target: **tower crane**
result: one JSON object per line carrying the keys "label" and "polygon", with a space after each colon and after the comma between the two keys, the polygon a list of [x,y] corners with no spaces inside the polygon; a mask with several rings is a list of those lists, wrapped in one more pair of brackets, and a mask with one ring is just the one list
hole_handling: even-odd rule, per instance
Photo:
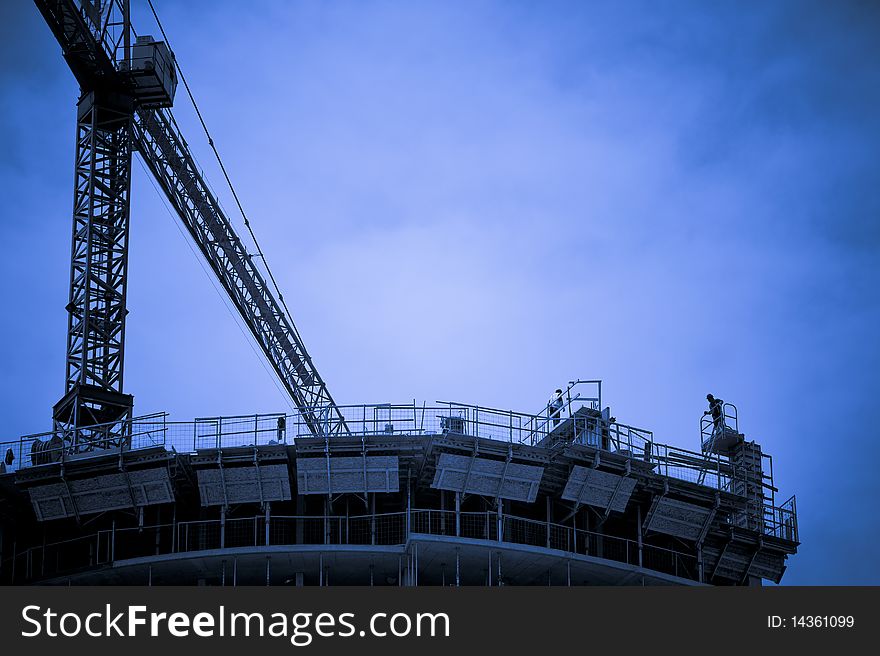
{"label": "tower crane", "polygon": [[123,383],[132,155],[139,154],[262,350],[312,435],[326,437],[349,432],[344,418],[313,363],[291,318],[278,301],[201,174],[171,112],[178,78],[176,60],[167,43],[135,32],[130,19],[130,0],[34,0],[54,35],[81,90],[77,108],[74,198],[66,362],[65,393],[52,410],[55,430],[73,436],[92,427],[109,441],[123,439],[125,423],[132,418],[133,397],[123,391]]}

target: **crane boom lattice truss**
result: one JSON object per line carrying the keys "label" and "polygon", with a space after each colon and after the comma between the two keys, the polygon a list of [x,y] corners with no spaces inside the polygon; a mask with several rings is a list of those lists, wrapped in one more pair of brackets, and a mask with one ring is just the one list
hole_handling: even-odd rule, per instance
{"label": "crane boom lattice truss", "polygon": [[138,110],[135,119],[135,141],[139,152],[252,333],[286,389],[294,400],[305,422],[314,434],[332,434],[345,431],[345,421],[313,364],[296,329],[272,294],[269,287],[199,172],[189,151],[167,110]]}
{"label": "crane boom lattice truss", "polygon": [[[176,64],[167,44],[140,36],[132,49],[129,0],[34,0],[56,38],[81,90],[77,124],[76,167],[65,395],[54,407],[54,423],[59,430],[125,422],[132,414],[133,398],[122,391],[123,377],[132,150],[137,149],[298,408],[303,422],[313,435],[328,436],[348,433],[346,422],[317,371],[293,323],[277,300],[202,176],[170,112],[176,83]],[[108,443],[124,438],[124,429],[104,429]]]}

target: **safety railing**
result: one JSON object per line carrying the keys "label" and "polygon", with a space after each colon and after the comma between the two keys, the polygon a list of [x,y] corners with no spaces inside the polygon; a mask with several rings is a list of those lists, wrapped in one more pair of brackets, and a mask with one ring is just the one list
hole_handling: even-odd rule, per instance
{"label": "safety railing", "polygon": [[128,420],[71,429],[61,429],[23,436],[14,441],[0,442],[0,457],[3,463],[3,470],[8,472],[27,467],[78,460],[95,456],[166,445],[169,425],[165,414],[160,413]]}
{"label": "safety railing", "polygon": [[[761,480],[755,480],[756,470],[733,464],[727,456],[712,452],[696,452],[656,442],[652,432],[623,424],[598,411],[601,388],[597,386],[594,396],[576,391],[577,386],[598,381],[575,381],[566,391],[567,402],[557,424],[555,418],[456,402],[439,402],[435,404],[385,404],[340,406],[338,415],[319,408],[312,409],[314,416],[326,418],[342,416],[352,437],[395,436],[402,439],[435,434],[459,434],[520,444],[539,444],[552,433],[563,439],[622,455],[663,476],[737,494],[745,490],[763,490],[766,497],[757,507],[766,506],[763,519],[766,534],[788,534],[796,523],[795,508],[776,508],[771,459],[763,453]],[[200,418],[190,422],[170,422],[163,413],[110,424],[30,435],[0,445],[0,472],[158,446],[180,453],[192,453],[198,450],[288,444],[299,438],[312,437],[311,427],[299,412],[289,415],[279,413]],[[736,430],[736,407],[725,403],[731,427]],[[334,427],[326,424],[328,435]],[[752,521],[760,527],[760,518]]]}
{"label": "safety railing", "polygon": [[796,497],[792,496],[780,506],[765,505],[764,514],[764,519],[765,533],[788,541],[799,542],[796,502]]}
{"label": "safety railing", "polygon": [[708,411],[703,414],[700,421],[701,443],[701,447],[704,452],[711,451],[716,441],[724,435],[728,433],[738,434],[738,412],[736,406],[731,403],[723,403],[718,416],[713,416],[712,411]]}
{"label": "safety railing", "polygon": [[[286,415],[278,413],[228,417],[199,418],[191,422],[170,422],[165,415],[153,415],[111,425],[30,435],[0,445],[0,457],[10,450],[12,464],[3,466],[7,472],[24,467],[62,462],[123,451],[159,446],[181,453],[190,453],[205,449],[291,444],[297,438],[313,436],[301,414]],[[546,417],[453,402],[431,406],[414,403],[405,405],[388,404],[341,406],[340,411],[353,437],[395,436],[403,439],[431,434],[459,434],[516,443],[539,444],[555,427]],[[613,421],[588,407],[571,411],[557,429],[565,432],[566,439],[637,460],[658,474],[732,492],[734,482],[755,475],[733,465],[726,456],[710,453],[698,453],[656,442],[651,432]]]}
{"label": "safety railing", "polygon": [[198,521],[104,530],[83,537],[36,546],[15,553],[0,564],[0,583],[20,583],[86,571],[120,561],[178,553],[194,553],[221,549],[275,546],[317,545],[369,545],[404,546],[411,539],[420,535],[446,536],[537,547],[610,560],[694,580],[699,580],[696,557],[691,554],[563,525],[492,512],[459,512],[440,510],[414,509],[408,512],[353,516],[277,516]]}

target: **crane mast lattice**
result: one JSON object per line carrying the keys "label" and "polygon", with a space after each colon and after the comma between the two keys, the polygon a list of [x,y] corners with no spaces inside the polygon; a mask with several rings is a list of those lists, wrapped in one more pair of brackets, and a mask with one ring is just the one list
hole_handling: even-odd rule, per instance
{"label": "crane mast lattice", "polygon": [[205,181],[170,111],[177,83],[176,61],[166,43],[137,35],[131,25],[129,0],[34,0],[59,43],[64,56],[80,86],[77,120],[72,247],[66,359],[66,393],[53,409],[55,429],[80,435],[92,425],[110,441],[123,438],[124,424],[132,415],[133,397],[123,392],[123,376],[130,213],[131,169],[133,150],[139,153],[275,371],[311,433],[322,437],[348,432],[345,420],[313,363],[296,328],[278,301]]}

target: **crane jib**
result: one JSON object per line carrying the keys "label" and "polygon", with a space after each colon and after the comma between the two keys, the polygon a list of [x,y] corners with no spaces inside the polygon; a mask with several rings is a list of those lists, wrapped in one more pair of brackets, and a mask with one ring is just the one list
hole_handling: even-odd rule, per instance
{"label": "crane jib", "polygon": [[75,191],[74,236],[69,313],[67,391],[53,411],[56,429],[127,420],[131,415],[132,397],[122,393],[131,165],[131,152],[137,149],[297,407],[303,422],[313,435],[348,434],[346,421],[314,366],[292,321],[278,302],[195,165],[194,160],[170,112],[177,81],[177,65],[167,44],[141,34],[133,45],[128,2],[120,0],[97,3],[86,0],[35,0],[82,90],[78,109],[77,180]]}
{"label": "crane jib", "polygon": [[231,224],[199,173],[183,139],[164,110],[139,110],[135,117],[135,143],[136,147],[244,320],[246,324],[296,404],[310,432],[316,435],[347,433],[345,421],[313,364],[296,330],[274,297],[260,272],[256,268]]}

